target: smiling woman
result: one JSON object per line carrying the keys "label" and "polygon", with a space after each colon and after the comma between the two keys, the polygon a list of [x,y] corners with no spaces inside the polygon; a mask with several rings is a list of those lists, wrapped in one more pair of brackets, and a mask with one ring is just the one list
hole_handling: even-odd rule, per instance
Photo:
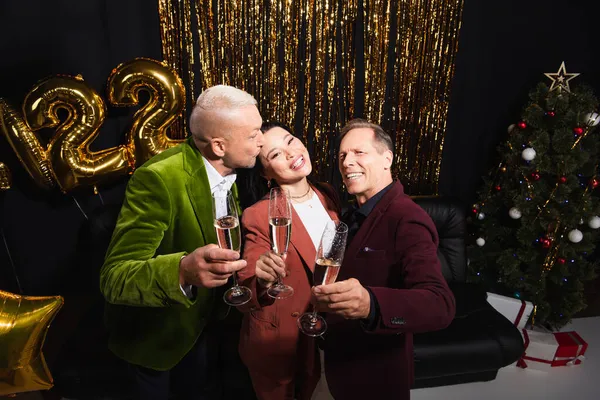
{"label": "smiling woman", "polygon": [[306,178],[312,171],[312,167],[307,149],[301,141],[284,128],[276,126],[264,132],[269,136],[265,141],[263,148],[259,156],[261,164],[263,168],[263,176],[268,180],[274,179],[281,186],[289,191],[292,198],[297,198],[302,194],[307,195],[309,185]]}
{"label": "smiling woman", "polygon": [[[261,128],[264,134],[263,146],[258,157],[258,162],[250,176],[241,177],[240,185],[248,189],[239,193],[252,192],[253,204],[248,204],[241,221],[245,240],[243,255],[248,264],[239,274],[240,280],[253,291],[254,299],[239,309],[245,312],[240,338],[240,355],[249,370],[257,396],[262,400],[282,400],[290,398],[309,399],[320,377],[320,363],[314,339],[301,335],[296,322],[299,315],[311,310],[311,287],[317,246],[327,222],[339,219],[339,207],[334,190],[328,184],[314,184],[307,180],[312,171],[311,159],[302,141],[292,134],[290,129],[279,123],[267,123]],[[269,202],[266,196],[269,186],[278,186],[288,191],[292,206],[291,238],[287,253],[282,257],[272,251],[269,233]],[[294,289],[293,296],[274,305],[266,293],[280,275],[284,279],[284,283]]]}

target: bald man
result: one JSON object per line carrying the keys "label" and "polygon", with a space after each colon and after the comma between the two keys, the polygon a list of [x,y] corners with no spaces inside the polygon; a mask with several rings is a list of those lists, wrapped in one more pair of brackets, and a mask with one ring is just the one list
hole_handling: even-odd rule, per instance
{"label": "bald man", "polygon": [[100,286],[107,303],[106,316],[110,350],[131,365],[135,383],[135,399],[168,399],[172,393],[178,398],[193,399],[221,399],[220,391],[213,383],[219,366],[215,365],[218,332],[210,333],[216,309],[225,305],[215,289],[226,285],[230,276],[245,266],[238,253],[217,247],[213,223],[211,192],[229,190],[237,197],[235,169],[253,167],[262,145],[261,118],[254,98],[246,92],[229,86],[219,85],[208,89],[200,95],[192,112],[189,123],[191,135],[185,142],[154,157],[135,171],[128,184],[125,198],[101,272]]}

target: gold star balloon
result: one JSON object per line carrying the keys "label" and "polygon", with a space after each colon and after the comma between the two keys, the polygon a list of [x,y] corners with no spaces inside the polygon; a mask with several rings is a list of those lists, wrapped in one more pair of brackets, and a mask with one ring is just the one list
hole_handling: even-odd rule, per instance
{"label": "gold star balloon", "polygon": [[53,380],[42,353],[42,347],[51,322],[63,304],[63,298],[59,296],[39,297],[21,296],[0,290],[0,396],[37,390],[48,389],[53,386]]}
{"label": "gold star balloon", "polygon": [[564,89],[565,91],[570,93],[569,81],[580,75],[579,73],[566,73],[565,62],[563,61],[557,73],[544,73],[548,78],[552,80],[552,83],[550,87],[549,91],[557,90],[560,92]]}

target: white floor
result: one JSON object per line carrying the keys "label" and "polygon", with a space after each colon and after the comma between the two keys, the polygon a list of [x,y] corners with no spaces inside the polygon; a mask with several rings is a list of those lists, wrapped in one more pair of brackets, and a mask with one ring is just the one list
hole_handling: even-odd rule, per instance
{"label": "white floor", "polygon": [[[431,399],[442,400],[518,400],[523,399],[568,400],[600,400],[600,317],[576,319],[561,330],[565,331],[576,331],[589,345],[585,355],[586,359],[582,364],[575,366],[550,368],[546,371],[519,368],[515,366],[509,366],[501,369],[495,381],[412,390],[411,400],[427,400]],[[332,400],[331,396],[325,393],[324,389],[318,389],[318,393],[313,396],[313,400]]]}
{"label": "white floor", "polygon": [[[497,377],[494,381],[412,390],[412,400],[510,400],[533,399],[556,400],[600,400],[600,317],[575,319],[571,324],[563,328],[563,331],[576,331],[589,345],[585,355],[586,359],[581,365],[569,367],[557,367],[544,371],[530,369],[523,369],[513,366],[509,366],[500,370]],[[331,396],[322,388],[318,388],[312,400],[332,400]],[[37,393],[27,393],[16,397],[22,400],[38,400],[42,397]]]}
{"label": "white floor", "polygon": [[479,400],[485,397],[485,400],[530,399],[560,400],[564,399],[583,400],[595,400],[600,399],[600,317],[576,319],[561,330],[566,331],[575,331],[589,344],[585,355],[586,359],[582,364],[570,367],[556,367],[543,371],[528,368],[524,369],[514,366],[509,366],[501,369],[495,381],[450,386],[426,389],[412,390],[412,400],[443,399]]}

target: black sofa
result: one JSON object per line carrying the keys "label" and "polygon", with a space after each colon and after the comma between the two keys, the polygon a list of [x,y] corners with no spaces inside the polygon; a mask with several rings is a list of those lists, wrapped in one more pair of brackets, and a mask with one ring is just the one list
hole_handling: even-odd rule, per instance
{"label": "black sofa", "polygon": [[456,316],[450,325],[442,330],[414,335],[415,388],[431,387],[479,381],[487,381],[495,379],[499,368],[506,366],[516,361],[524,350],[521,334],[513,324],[498,312],[487,302],[485,290],[466,281],[467,269],[466,238],[466,218],[465,209],[455,199],[433,196],[421,196],[412,198],[418,204],[429,214],[436,226],[440,239],[438,254],[442,267],[442,271],[456,299]]}

